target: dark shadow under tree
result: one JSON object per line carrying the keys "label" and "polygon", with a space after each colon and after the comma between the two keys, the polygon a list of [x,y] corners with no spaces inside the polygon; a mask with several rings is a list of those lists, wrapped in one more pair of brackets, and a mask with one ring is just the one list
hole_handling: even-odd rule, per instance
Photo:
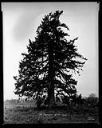
{"label": "dark shadow under tree", "polygon": [[[24,56],[20,63],[19,64],[19,74],[18,76],[14,76],[15,81],[16,79],[15,88],[15,94],[19,95],[20,96],[29,96],[34,97],[34,94],[36,97],[38,101],[39,97],[43,97],[43,93],[47,93],[47,97],[46,100],[49,107],[51,107],[56,104],[55,103],[55,90],[58,96],[59,95],[65,95],[69,98],[71,98],[75,96],[77,91],[75,86],[77,82],[73,77],[71,71],[77,72],[78,74],[80,69],[81,71],[84,64],[87,59],[85,58],[77,52],[77,48],[74,44],[75,42],[78,38],[71,40],[66,39],[66,36],[70,36],[68,35],[69,34],[64,32],[63,28],[67,29],[67,31],[69,30],[68,26],[65,24],[60,22],[59,18],[63,11],[58,11],[58,10],[54,13],[50,13],[43,18],[41,23],[36,32],[37,36],[35,37],[35,41],[31,41],[29,38],[29,45],[27,46],[28,52],[29,53],[23,53],[22,55]],[[81,59],[80,61],[78,60]]]}

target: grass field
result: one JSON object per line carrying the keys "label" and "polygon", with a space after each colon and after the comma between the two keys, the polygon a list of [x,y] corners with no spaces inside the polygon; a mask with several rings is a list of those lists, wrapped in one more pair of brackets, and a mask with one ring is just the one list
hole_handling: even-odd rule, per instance
{"label": "grass field", "polygon": [[57,124],[62,123],[86,123],[90,122],[94,123],[98,123],[98,110],[97,106],[96,108],[84,108],[83,110],[79,109],[77,109],[73,110],[73,112],[71,116],[70,115],[69,111],[67,111],[62,109],[58,110],[60,109],[52,110],[38,110],[35,108],[36,106],[34,102],[30,102],[28,101],[24,103],[18,103],[4,102],[4,123],[7,124],[29,124],[46,123],[59,123]]}

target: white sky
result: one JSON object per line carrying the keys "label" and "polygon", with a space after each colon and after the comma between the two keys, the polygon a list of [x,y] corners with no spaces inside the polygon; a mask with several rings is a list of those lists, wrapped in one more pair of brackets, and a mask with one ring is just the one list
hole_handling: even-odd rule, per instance
{"label": "white sky", "polygon": [[82,96],[87,96],[91,93],[95,93],[98,97],[98,18],[99,4],[96,2],[82,2],[77,3],[73,2],[72,3],[68,2],[46,2],[22,3],[13,3],[9,3],[5,2],[7,3],[2,3],[3,19],[3,68],[4,74],[3,79],[4,83],[3,88],[4,86],[4,99],[8,99],[17,98],[17,97],[13,92],[15,88],[15,84],[14,86],[15,81],[12,77],[18,74],[18,70],[19,62],[22,58],[21,53],[27,51],[26,45],[27,46],[29,42],[28,43],[29,38],[33,40],[36,35],[35,33],[37,28],[40,25],[41,21],[45,14],[56,11],[57,9],[61,10],[65,11],[64,12],[60,18],[62,22],[66,23],[69,27],[70,30],[69,33],[72,38],[77,37],[79,37],[77,41],[76,40],[76,44],[78,47],[78,52],[88,59],[83,68],[83,71],[80,72],[81,76],[77,76],[78,81],[77,88],[79,95],[81,92]]}

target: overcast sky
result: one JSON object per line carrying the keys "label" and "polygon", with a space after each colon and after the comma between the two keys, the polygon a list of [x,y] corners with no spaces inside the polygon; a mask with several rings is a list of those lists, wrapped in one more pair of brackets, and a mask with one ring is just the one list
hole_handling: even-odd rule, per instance
{"label": "overcast sky", "polygon": [[95,93],[98,97],[98,18],[99,4],[96,2],[82,2],[77,3],[73,2],[74,3],[66,2],[46,2],[22,3],[13,3],[9,3],[5,2],[7,3],[2,3],[3,21],[3,66],[4,76],[3,80],[4,86],[3,84],[4,90],[4,99],[8,99],[17,98],[13,92],[15,88],[13,76],[17,75],[18,74],[18,70],[19,62],[22,58],[21,53],[26,52],[27,50],[26,46],[27,46],[29,42],[27,41],[30,39],[34,40],[36,30],[38,26],[39,26],[44,15],[55,11],[59,9],[64,11],[61,17],[60,16],[60,20],[68,25],[70,30],[69,33],[71,38],[79,37],[77,41],[76,40],[76,44],[78,48],[78,52],[88,59],[83,68],[83,71],[79,72],[81,76],[77,76],[78,83],[77,86],[78,94],[82,93],[82,96],[87,96],[92,93]]}

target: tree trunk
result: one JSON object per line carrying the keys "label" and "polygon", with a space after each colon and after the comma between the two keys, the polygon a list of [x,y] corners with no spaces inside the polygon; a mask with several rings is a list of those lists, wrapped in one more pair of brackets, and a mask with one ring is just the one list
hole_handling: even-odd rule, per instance
{"label": "tree trunk", "polygon": [[54,89],[54,84],[50,84],[48,92],[48,104],[49,108],[53,107],[55,104]]}
{"label": "tree trunk", "polygon": [[49,56],[49,81],[48,94],[48,104],[49,108],[50,108],[55,105],[55,101],[54,92],[54,82],[55,72],[53,62],[54,62],[53,53],[53,46],[52,42],[49,42],[48,48]]}

